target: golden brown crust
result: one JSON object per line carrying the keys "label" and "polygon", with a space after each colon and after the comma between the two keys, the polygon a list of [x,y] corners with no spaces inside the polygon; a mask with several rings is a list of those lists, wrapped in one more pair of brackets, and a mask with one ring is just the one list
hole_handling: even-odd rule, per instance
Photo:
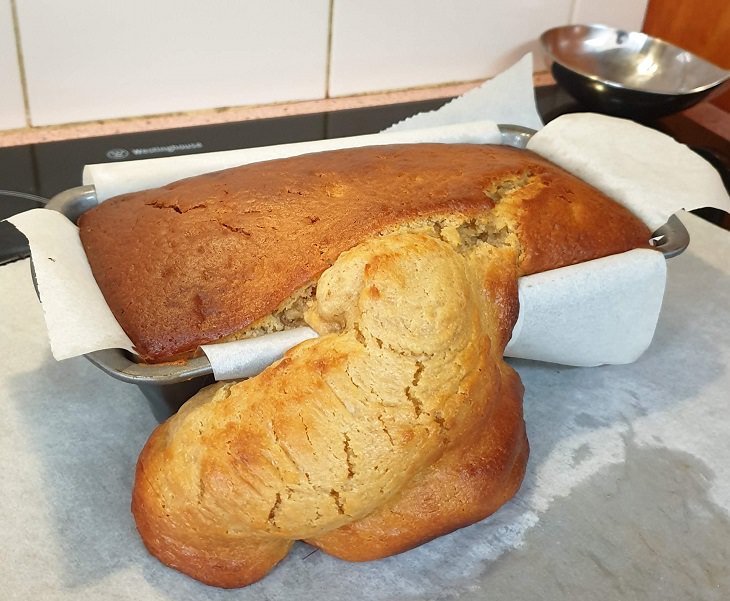
{"label": "golden brown crust", "polygon": [[329,554],[348,561],[368,561],[401,553],[444,534],[475,523],[491,515],[517,492],[524,476],[529,449],[522,415],[522,387],[518,376],[505,365],[502,390],[494,396],[490,413],[485,416],[481,426],[448,450],[439,460],[412,479],[397,497],[382,505],[367,517],[306,541]]}
{"label": "golden brown crust", "polygon": [[486,232],[522,247],[522,273],[531,273],[622,251],[647,243],[650,233],[630,213],[589,186],[531,152],[500,146],[418,144],[338,150],[255,164],[183,180],[160,189],[119,196],[84,214],[80,220],[81,238],[97,281],[114,314],[145,362],[157,362],[191,356],[201,344],[237,335],[274,311],[296,291],[313,282],[344,251],[376,234],[402,228],[439,230],[450,223],[472,224],[481,236]]}
{"label": "golden brown crust", "polygon": [[276,563],[286,556],[293,542],[284,539],[260,538],[252,537],[227,548],[220,544],[212,546],[210,550],[199,544],[187,544],[179,531],[187,527],[195,528],[194,523],[177,523],[169,519],[164,504],[152,488],[139,484],[146,481],[145,467],[148,463],[148,457],[156,452],[159,446],[159,437],[153,435],[144,448],[138,461],[135,479],[138,484],[133,488],[132,509],[140,536],[149,552],[162,562],[204,583],[224,588],[232,588],[258,581],[266,575]]}
{"label": "golden brown crust", "polygon": [[[202,342],[229,337],[248,327],[266,328],[277,312],[297,314],[321,335],[288,351],[284,358],[250,380],[214,385],[201,391],[153,433],[138,460],[132,508],[143,543],[160,561],[209,584],[226,587],[245,586],[265,576],[287,553],[293,540],[304,540],[339,558],[362,562],[398,553],[489,516],[518,491],[529,453],[521,407],[522,384],[502,356],[518,314],[517,277],[646,245],[650,232],[628,212],[592,188],[528,152],[501,147],[414,145],[351,150],[294,158],[195,178],[155,191],[119,197],[83,218],[82,235],[96,277],[116,314],[147,360],[186,355]],[[135,273],[141,263],[152,271],[140,282]],[[308,308],[301,301],[308,294],[317,294]]]}
{"label": "golden brown crust", "polygon": [[279,561],[292,540],[307,540],[338,556],[355,559],[383,558],[485,517],[515,493],[523,475],[527,451],[521,408],[522,387],[515,373],[503,362],[504,326],[516,315],[515,250],[480,244],[461,253],[442,240],[422,233],[403,233],[370,240],[344,253],[319,281],[316,303],[308,317],[323,336],[296,346],[283,359],[248,381],[215,385],[203,390],[153,433],[139,460],[133,498],[133,512],[145,544],[161,561],[206,582],[222,586],[242,586],[256,580]]}

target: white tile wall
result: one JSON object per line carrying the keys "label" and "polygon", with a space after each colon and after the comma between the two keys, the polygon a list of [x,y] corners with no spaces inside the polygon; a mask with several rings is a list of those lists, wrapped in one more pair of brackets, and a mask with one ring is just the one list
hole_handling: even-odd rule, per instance
{"label": "white tile wall", "polygon": [[97,0],[65,0],[54,2],[16,0],[19,17],[32,124],[42,125],[118,117],[323,97],[325,87],[329,0],[248,0],[239,3],[232,0],[129,0],[102,3]]}
{"label": "white tile wall", "polygon": [[26,126],[23,96],[12,16],[10,0],[0,0],[0,82],[2,82],[2,89],[0,93],[0,130],[18,128]]}
{"label": "white tile wall", "polygon": [[572,19],[572,23],[585,24],[602,24],[631,31],[641,31],[648,3],[648,0],[621,1],[610,2],[605,0],[576,0]]}
{"label": "white tile wall", "polygon": [[[531,49],[535,54],[537,68],[544,66],[537,39],[542,30],[561,24],[599,22],[636,30],[641,29],[648,0],[381,0],[206,0],[127,0],[111,3],[94,0],[15,0],[18,13],[31,123],[35,126],[243,105],[289,101],[400,89],[484,78],[496,74]],[[0,79],[4,87],[0,99],[0,130],[24,126],[25,117],[9,0],[0,0]],[[333,9],[329,63],[327,55],[331,5]]]}
{"label": "white tile wall", "polygon": [[452,0],[448,2],[441,0],[334,0],[330,92],[334,96],[483,78],[496,74],[529,50],[538,50],[536,39],[544,29],[570,21],[573,0]]}

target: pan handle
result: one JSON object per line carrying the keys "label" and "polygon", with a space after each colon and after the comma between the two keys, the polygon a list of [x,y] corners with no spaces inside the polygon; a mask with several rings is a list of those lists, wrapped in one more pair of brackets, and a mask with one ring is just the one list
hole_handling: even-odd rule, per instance
{"label": "pan handle", "polygon": [[676,215],[671,215],[665,224],[656,230],[652,235],[649,243],[664,255],[665,259],[669,259],[682,253],[688,247],[690,240],[689,233],[684,225]]}
{"label": "pan handle", "polygon": [[47,209],[55,210],[63,214],[75,224],[83,213],[99,204],[94,185],[86,185],[65,190],[57,194],[50,199],[46,205]]}

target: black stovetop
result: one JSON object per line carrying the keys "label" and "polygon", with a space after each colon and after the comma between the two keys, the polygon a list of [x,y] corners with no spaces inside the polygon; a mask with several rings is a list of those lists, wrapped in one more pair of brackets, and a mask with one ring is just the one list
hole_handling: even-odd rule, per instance
{"label": "black stovetop", "polygon": [[[4,148],[0,148],[0,219],[21,211],[43,205],[42,201],[66,189],[81,185],[82,170],[85,164],[126,161],[175,155],[217,151],[373,133],[413,114],[438,108],[451,98],[438,99],[329,112],[127,134],[121,134]],[[536,99],[539,111],[545,123],[564,113],[584,110],[556,85],[536,88]],[[0,223],[0,263],[27,255],[24,239],[8,223]],[[692,143],[696,149],[713,162],[727,178],[730,153],[716,145],[699,148],[695,139]],[[665,121],[650,124],[666,131]]]}

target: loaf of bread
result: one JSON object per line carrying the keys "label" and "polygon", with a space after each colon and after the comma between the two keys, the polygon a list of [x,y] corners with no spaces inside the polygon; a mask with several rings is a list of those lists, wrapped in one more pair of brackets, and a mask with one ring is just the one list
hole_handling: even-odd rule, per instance
{"label": "loaf of bread", "polygon": [[113,310],[146,361],[162,361],[189,356],[201,344],[308,323],[321,337],[300,344],[255,378],[206,387],[152,434],[138,460],[131,509],[144,544],[160,561],[206,583],[223,587],[241,587],[264,577],[299,539],[345,560],[364,561],[396,554],[490,515],[515,494],[523,478],[529,449],[522,414],[522,384],[502,356],[518,314],[518,277],[646,245],[651,233],[630,213],[594,189],[532,153],[504,147],[425,144],[334,151],[242,167],[111,200],[82,217],[81,234],[95,275]]}
{"label": "loaf of bread", "polygon": [[294,540],[304,540],[337,557],[358,562],[395,554],[488,516],[513,495],[522,481],[528,450],[521,410],[522,387],[516,374],[501,358],[517,309],[514,249],[475,245],[463,254],[446,242],[425,233],[398,233],[370,240],[346,252],[321,276],[308,318],[322,336],[297,346],[278,362],[251,380],[213,385],[200,392],[152,434],[139,459],[133,494],[133,512],[144,543],[159,560],[204,582],[223,587],[243,586],[261,578],[286,555]]}
{"label": "loaf of bread", "polygon": [[396,231],[428,231],[437,236],[510,245],[518,248],[520,276],[631,249],[648,241],[650,232],[629,212],[577,178],[530,152],[502,146],[416,144],[361,148],[313,154],[245,166],[183,180],[160,189],[128,194],[109,200],[84,214],[78,225],[94,276],[115,316],[145,363],[167,361],[193,356],[201,344],[250,336],[302,324],[302,315],[313,294],[317,278],[344,252],[370,237]]}

